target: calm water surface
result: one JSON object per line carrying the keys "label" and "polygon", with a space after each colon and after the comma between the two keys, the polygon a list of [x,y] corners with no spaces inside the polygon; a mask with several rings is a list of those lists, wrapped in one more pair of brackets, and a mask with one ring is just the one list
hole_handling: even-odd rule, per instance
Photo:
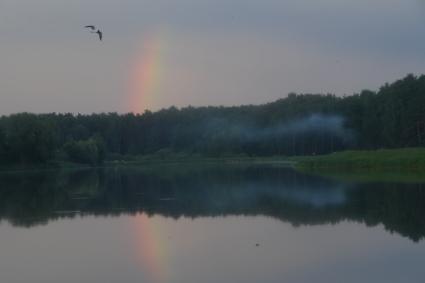
{"label": "calm water surface", "polygon": [[4,173],[0,175],[0,282],[16,283],[83,282],[101,283],[108,282],[171,282],[175,283],[228,282],[422,282],[425,275],[425,184],[370,183],[354,184],[298,173],[290,169],[265,166],[251,167],[196,167],[168,166],[154,169],[106,169],[60,172]]}

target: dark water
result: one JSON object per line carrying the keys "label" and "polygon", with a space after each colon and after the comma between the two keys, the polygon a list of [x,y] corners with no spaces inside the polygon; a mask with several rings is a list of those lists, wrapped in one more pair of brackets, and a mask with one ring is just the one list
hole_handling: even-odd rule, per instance
{"label": "dark water", "polygon": [[10,283],[89,282],[95,283],[114,282],[171,282],[175,283],[234,282],[422,282],[425,277],[425,184],[372,183],[368,184],[345,183],[299,173],[290,169],[265,166],[253,167],[195,167],[170,166],[154,169],[106,169],[65,172],[4,173],[0,175],[0,282]]}

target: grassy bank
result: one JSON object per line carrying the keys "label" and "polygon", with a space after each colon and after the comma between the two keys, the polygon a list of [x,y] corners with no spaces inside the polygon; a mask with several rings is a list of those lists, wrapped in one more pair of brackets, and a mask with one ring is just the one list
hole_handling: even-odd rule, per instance
{"label": "grassy bank", "polygon": [[296,169],[310,174],[314,174],[341,181],[358,182],[388,182],[411,183],[421,183],[425,182],[425,148],[404,148],[402,149],[385,149],[369,151],[349,151],[339,152],[327,155],[295,157],[290,159],[296,162]]}
{"label": "grassy bank", "polygon": [[43,164],[4,166],[0,166],[0,171],[11,170],[66,168],[99,167],[130,166],[151,166],[171,164],[206,164],[272,164],[286,166],[292,166],[303,171],[323,173],[338,173],[338,175],[347,175],[362,173],[374,173],[390,177],[396,173],[406,175],[406,173],[413,173],[418,176],[425,172],[425,148],[407,148],[403,149],[387,149],[371,151],[349,151],[339,152],[327,155],[294,157],[288,158],[282,156],[262,157],[253,157],[232,155],[217,157],[210,157],[199,155],[192,155],[177,153],[164,153],[138,156],[132,155],[110,155],[103,164],[95,165],[81,164],[57,160]]}
{"label": "grassy bank", "polygon": [[297,162],[296,168],[297,167],[301,169],[324,170],[328,169],[345,171],[346,170],[366,171],[375,170],[379,171],[390,169],[400,171],[425,171],[425,148],[404,148],[402,149],[385,149],[370,151],[349,151],[339,152],[327,155],[298,157],[291,159]]}

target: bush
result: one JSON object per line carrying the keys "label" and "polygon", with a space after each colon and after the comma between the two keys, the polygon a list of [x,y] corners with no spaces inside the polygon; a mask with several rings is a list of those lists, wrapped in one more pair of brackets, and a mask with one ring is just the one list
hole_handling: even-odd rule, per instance
{"label": "bush", "polygon": [[85,164],[95,165],[103,163],[105,156],[105,149],[103,141],[97,137],[95,138],[91,138],[87,140],[73,141],[66,143],[63,148],[65,153],[66,153],[69,160],[73,162]]}

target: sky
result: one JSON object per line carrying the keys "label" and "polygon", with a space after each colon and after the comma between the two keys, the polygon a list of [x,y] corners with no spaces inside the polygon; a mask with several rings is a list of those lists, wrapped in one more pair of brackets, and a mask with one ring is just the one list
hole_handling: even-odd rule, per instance
{"label": "sky", "polygon": [[[262,104],[284,97],[289,93],[332,93],[340,96],[353,94],[364,89],[378,90],[381,85],[403,77],[409,73],[425,74],[425,1],[421,0],[179,0],[0,0],[0,115],[26,111],[38,113],[55,112],[89,113],[98,112],[140,112],[178,106]],[[83,27],[90,24],[98,26],[104,32],[104,42]]]}

